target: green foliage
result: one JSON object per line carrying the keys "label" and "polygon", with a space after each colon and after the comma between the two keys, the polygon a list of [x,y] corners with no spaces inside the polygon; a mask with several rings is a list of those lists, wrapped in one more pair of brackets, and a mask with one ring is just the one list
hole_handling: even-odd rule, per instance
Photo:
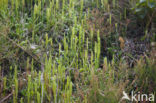
{"label": "green foliage", "polygon": [[[155,77],[156,73],[156,71],[155,67],[156,69],[155,59],[151,59],[146,57],[146,61],[142,60],[144,59],[141,59],[139,60],[137,65],[136,66],[134,70],[135,70],[136,76],[138,78],[138,82],[137,87],[138,85],[139,89],[143,91],[143,92],[156,91],[156,87],[152,86],[155,85],[156,85],[156,75]],[[143,66],[142,63],[143,63],[145,64]],[[147,62],[145,63],[143,62]]]}
{"label": "green foliage", "polygon": [[[126,81],[128,81],[130,76],[129,72],[133,69],[134,78],[138,76],[139,80],[135,84],[140,85],[145,77],[154,81],[156,81],[155,74],[155,64],[147,58],[148,63],[140,62],[133,68],[129,68],[126,61],[122,60],[122,51],[119,50],[118,37],[127,32],[124,27],[128,25],[121,22],[120,21],[127,19],[127,15],[128,11],[125,7],[123,16],[118,9],[120,8],[119,4],[122,2],[119,0],[75,0],[0,0],[0,66],[0,91],[0,102],[7,97],[10,92],[11,98],[5,100],[6,102],[23,103],[29,103],[33,102],[38,103],[51,103],[49,102],[58,103],[118,103],[124,89],[131,88]],[[151,16],[155,11],[155,1],[151,0],[141,0],[134,9],[137,15],[141,15],[142,19],[146,19],[149,20],[148,16]],[[148,84],[142,86],[147,89],[149,85]]]}
{"label": "green foliage", "polygon": [[[151,22],[150,23],[155,19],[156,19],[155,15],[156,17],[156,1],[154,0],[139,0],[138,4],[137,2],[136,4],[134,8],[133,7],[134,12],[138,17],[139,15],[140,20],[141,18],[143,22],[145,20],[146,24],[147,23]],[[149,25],[148,23],[147,25]]]}
{"label": "green foliage", "polygon": [[140,14],[141,19],[142,18],[146,18],[144,17],[146,16],[153,13],[155,11],[156,5],[156,1],[154,0],[141,0],[137,3],[136,4],[135,8],[134,6],[135,13]]}

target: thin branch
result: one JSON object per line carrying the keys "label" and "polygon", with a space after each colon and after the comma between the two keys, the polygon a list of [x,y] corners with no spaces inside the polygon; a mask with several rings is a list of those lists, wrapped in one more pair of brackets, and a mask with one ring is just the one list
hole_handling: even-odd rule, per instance
{"label": "thin branch", "polygon": [[10,93],[10,94],[1,100],[0,103],[2,103],[7,100],[7,99],[13,95],[13,93]]}
{"label": "thin branch", "polygon": [[16,46],[26,53],[30,56],[36,61],[42,65],[46,65],[37,59],[39,59],[39,58],[36,54],[35,56],[31,54],[31,53],[27,51],[22,47],[19,45],[14,41],[7,36],[1,33],[0,34],[6,38],[11,42],[12,42],[12,44],[16,45]]}

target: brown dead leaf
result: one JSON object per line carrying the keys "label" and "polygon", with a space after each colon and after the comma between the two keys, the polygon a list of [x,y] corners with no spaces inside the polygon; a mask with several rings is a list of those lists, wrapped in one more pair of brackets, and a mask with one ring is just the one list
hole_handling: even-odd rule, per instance
{"label": "brown dead leaf", "polygon": [[125,39],[124,41],[123,37],[120,36],[119,38],[120,46],[121,49],[124,49],[125,45],[124,42],[125,44]]}

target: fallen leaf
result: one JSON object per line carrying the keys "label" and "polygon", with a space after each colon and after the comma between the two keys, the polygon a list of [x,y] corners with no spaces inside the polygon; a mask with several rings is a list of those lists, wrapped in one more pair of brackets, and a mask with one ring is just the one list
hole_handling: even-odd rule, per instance
{"label": "fallen leaf", "polygon": [[120,44],[120,48],[123,49],[125,47],[125,43],[124,45],[125,41],[123,38],[123,37],[120,36],[119,39]]}

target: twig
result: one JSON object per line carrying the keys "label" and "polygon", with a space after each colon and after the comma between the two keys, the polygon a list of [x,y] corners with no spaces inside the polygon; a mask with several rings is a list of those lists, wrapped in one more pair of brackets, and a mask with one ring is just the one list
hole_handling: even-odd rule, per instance
{"label": "twig", "polygon": [[7,100],[7,99],[13,95],[13,93],[10,93],[10,94],[1,100],[0,103],[2,103]]}
{"label": "twig", "polygon": [[[14,41],[7,36],[3,34],[0,33],[0,34],[6,38],[15,45],[19,48],[30,56],[36,61],[42,65],[46,65],[45,64],[39,61],[38,60],[39,57],[37,55],[33,56],[32,54],[27,51],[22,47],[19,45]],[[36,57],[35,58],[35,56],[36,56]]]}

